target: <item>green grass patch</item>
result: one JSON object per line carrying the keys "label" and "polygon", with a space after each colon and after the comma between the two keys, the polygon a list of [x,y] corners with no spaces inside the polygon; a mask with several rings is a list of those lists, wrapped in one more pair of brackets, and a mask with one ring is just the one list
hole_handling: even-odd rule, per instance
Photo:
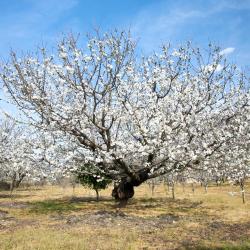
{"label": "green grass patch", "polygon": [[30,211],[32,213],[37,213],[44,214],[56,212],[60,213],[65,212],[67,212],[76,211],[80,209],[77,205],[76,203],[71,203],[67,201],[53,200],[47,200],[43,201],[33,202]]}

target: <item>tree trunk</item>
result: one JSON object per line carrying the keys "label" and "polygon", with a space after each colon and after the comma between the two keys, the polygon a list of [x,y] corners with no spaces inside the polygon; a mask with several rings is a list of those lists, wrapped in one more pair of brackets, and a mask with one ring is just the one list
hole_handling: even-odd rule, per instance
{"label": "tree trunk", "polygon": [[12,195],[15,185],[15,181],[12,181],[10,185],[10,192]]}
{"label": "tree trunk", "polygon": [[168,188],[167,182],[164,178],[164,186],[165,192],[167,195],[169,191]]}
{"label": "tree trunk", "polygon": [[11,180],[10,187],[10,193],[12,194],[13,191],[16,186],[16,173],[14,173]]}
{"label": "tree trunk", "polygon": [[183,180],[182,185],[182,190],[184,194],[185,192],[185,182]]}
{"label": "tree trunk", "polygon": [[15,188],[18,188],[20,185],[22,181],[26,175],[27,174],[21,174],[20,176],[19,174],[19,179],[17,180],[15,184]]}
{"label": "tree trunk", "polygon": [[98,189],[95,189],[96,195],[96,200],[98,203],[99,199],[99,193]]}
{"label": "tree trunk", "polygon": [[114,186],[114,188],[112,192],[112,195],[116,200],[121,201],[128,200],[128,199],[133,197],[134,193],[134,186],[131,181],[123,180],[121,180],[119,184]]}
{"label": "tree trunk", "polygon": [[192,189],[193,195],[195,190],[194,188],[194,184],[192,182]]}
{"label": "tree trunk", "polygon": [[120,204],[125,206],[128,200],[134,196],[134,187],[139,185],[144,182],[148,179],[148,174],[149,170],[140,170],[142,171],[138,171],[135,175],[126,177],[121,179],[119,183],[114,185],[114,189],[112,191],[112,196],[118,201],[120,201]]}
{"label": "tree trunk", "polygon": [[175,201],[175,186],[173,181],[172,184],[172,197]]}
{"label": "tree trunk", "polygon": [[240,184],[241,189],[242,197],[243,204],[245,204],[245,193],[244,186],[244,182],[241,181]]}
{"label": "tree trunk", "polygon": [[207,189],[208,185],[207,183],[204,184],[205,192],[206,193],[207,193]]}
{"label": "tree trunk", "polygon": [[219,184],[219,179],[216,179],[216,185],[218,188]]}
{"label": "tree trunk", "polygon": [[170,183],[168,179],[167,181],[168,189],[168,193],[170,190]]}
{"label": "tree trunk", "polygon": [[153,183],[151,183],[151,195],[153,198],[154,194],[155,184]]}

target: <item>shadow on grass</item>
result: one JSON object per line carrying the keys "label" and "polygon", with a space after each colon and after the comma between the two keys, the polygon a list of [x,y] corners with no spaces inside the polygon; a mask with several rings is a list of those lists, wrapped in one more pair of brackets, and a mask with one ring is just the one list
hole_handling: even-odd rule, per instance
{"label": "shadow on grass", "polygon": [[[71,202],[78,203],[82,203],[97,202],[97,201],[95,197],[73,197],[68,201]],[[113,202],[114,200],[110,197],[111,198],[107,197],[100,197],[98,202]]]}
{"label": "shadow on grass", "polygon": [[[73,197],[71,198],[65,198],[52,200],[37,201],[30,203],[31,207],[30,212],[37,213],[65,212],[84,210],[101,209],[109,209],[113,210],[117,208],[117,204],[113,198],[109,197],[100,197],[99,202],[96,201],[95,197]],[[187,212],[194,208],[198,207],[202,203],[196,202],[192,202],[188,200],[174,200],[166,198],[148,198],[150,199],[142,198],[138,199],[133,199],[125,206],[128,208],[136,211],[145,210],[149,210],[153,208],[169,208],[175,211],[181,212],[179,211]]]}
{"label": "shadow on grass", "polygon": [[174,200],[170,198],[138,198],[131,201],[128,206],[132,206],[136,209],[140,210],[144,210],[148,208],[164,208],[173,209],[178,212],[189,212],[189,211],[198,207],[203,203],[201,202],[194,202],[190,200],[186,199],[182,199],[180,200],[178,199]]}
{"label": "shadow on grass", "polygon": [[26,191],[39,191],[44,190],[44,188],[32,187],[33,188],[27,187],[18,187],[20,188],[16,189],[17,192],[21,191],[19,192]]}
{"label": "shadow on grass", "polygon": [[13,199],[22,198],[30,197],[32,195],[28,195],[16,194],[9,194],[11,193],[7,194],[1,194],[0,192],[0,199],[3,198],[4,199],[5,198],[9,198]]}
{"label": "shadow on grass", "polygon": [[[54,199],[39,201],[30,202],[30,213],[39,213],[44,214],[56,212],[60,213],[63,212],[81,211],[94,210],[107,210],[114,210],[118,208],[117,203],[112,197],[108,197],[102,196],[97,203],[95,197],[65,197],[61,199]],[[187,213],[191,212],[200,206],[201,202],[193,202],[187,199],[179,200],[175,200],[168,198],[136,198],[130,200],[125,208],[124,206],[125,211],[138,211],[152,211],[152,209],[158,209],[164,211],[168,213],[174,213],[182,212]]]}
{"label": "shadow on grass", "polygon": [[31,207],[29,212],[34,213],[46,214],[56,212],[60,213],[64,212],[68,212],[93,209],[93,207],[100,208],[106,207],[111,209],[114,202],[111,198],[101,197],[100,198],[98,203],[94,197],[72,197],[71,199],[67,198],[51,200],[37,201],[30,203]]}
{"label": "shadow on grass", "polygon": [[50,200],[46,200],[44,201],[34,202],[30,205],[32,206],[30,210],[31,213],[48,214],[46,213],[57,212],[62,212],[73,211],[80,210],[73,204],[68,202],[68,201]]}

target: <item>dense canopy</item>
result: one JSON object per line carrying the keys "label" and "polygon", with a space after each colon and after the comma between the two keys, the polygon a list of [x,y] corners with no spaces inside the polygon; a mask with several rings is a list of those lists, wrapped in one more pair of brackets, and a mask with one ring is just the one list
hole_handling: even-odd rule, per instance
{"label": "dense canopy", "polygon": [[[70,36],[63,39],[58,45],[57,51],[52,55],[43,47],[35,54],[20,58],[13,52],[9,63],[2,64],[1,69],[2,81],[14,104],[26,114],[30,125],[39,130],[42,135],[50,137],[47,149],[51,164],[60,164],[71,170],[85,163],[89,163],[108,177],[118,182],[114,192],[115,198],[126,199],[133,196],[133,187],[139,185],[144,181],[173,171],[177,172],[189,169],[196,170],[230,168],[237,169],[238,173],[249,171],[250,127],[250,105],[249,79],[235,66],[227,62],[224,54],[219,47],[211,45],[204,51],[188,43],[174,50],[168,45],[161,48],[159,52],[148,56],[141,55],[137,52],[136,44],[127,32],[115,32],[89,37],[86,48],[81,46],[81,40]],[[51,159],[63,152],[64,157],[60,159]]]}

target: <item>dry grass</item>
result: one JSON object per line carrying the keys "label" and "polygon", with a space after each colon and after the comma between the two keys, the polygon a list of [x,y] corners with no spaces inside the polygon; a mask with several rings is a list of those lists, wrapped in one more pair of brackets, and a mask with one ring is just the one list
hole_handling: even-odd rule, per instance
{"label": "dry grass", "polygon": [[[206,195],[202,187],[196,185],[194,194],[190,185],[183,186],[177,186],[176,195],[176,200],[171,200],[171,193],[162,185],[156,187],[153,197],[147,184],[137,187],[135,196],[126,207],[118,211],[115,203],[110,196],[111,188],[101,192],[101,202],[95,202],[95,193],[80,186],[75,189],[74,193],[71,187],[64,188],[56,186],[37,187],[16,190],[11,198],[8,192],[0,192],[0,249],[34,250],[39,249],[114,249],[250,249],[250,195],[246,195],[247,204],[242,204],[239,188],[226,185],[220,187],[210,186]],[[250,192],[250,185],[246,189]],[[234,191],[234,196],[230,195]]]}

